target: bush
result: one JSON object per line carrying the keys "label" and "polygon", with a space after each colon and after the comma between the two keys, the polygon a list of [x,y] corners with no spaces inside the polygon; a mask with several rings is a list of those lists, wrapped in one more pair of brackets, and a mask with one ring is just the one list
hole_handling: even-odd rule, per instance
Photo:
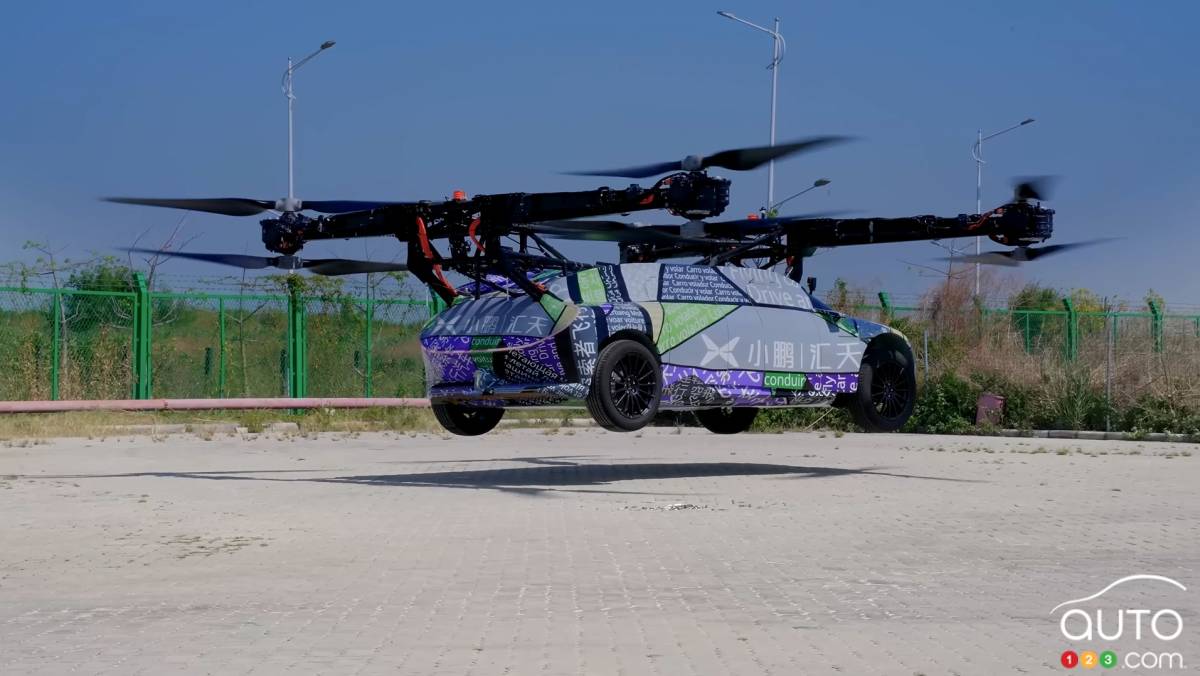
{"label": "bush", "polygon": [[1046,379],[1044,406],[1040,407],[1042,415],[1035,418],[1035,423],[1040,427],[1051,429],[1062,429],[1079,430],[1084,429],[1103,430],[1110,411],[1102,391],[1092,385],[1089,375],[1083,369],[1075,368],[1066,370],[1062,373]]}
{"label": "bush", "polygon": [[969,433],[974,430],[975,407],[979,389],[971,383],[952,373],[945,373],[938,376],[920,388],[912,416],[901,431],[940,434],[954,434]]}
{"label": "bush", "polygon": [[1133,432],[1168,432],[1195,435],[1200,435],[1200,415],[1174,401],[1152,396],[1143,396],[1121,415],[1121,423],[1124,429]]}

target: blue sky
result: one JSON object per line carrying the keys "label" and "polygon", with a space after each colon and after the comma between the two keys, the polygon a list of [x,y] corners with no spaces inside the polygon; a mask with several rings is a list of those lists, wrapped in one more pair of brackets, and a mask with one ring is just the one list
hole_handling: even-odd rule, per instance
{"label": "blue sky", "polygon": [[[857,135],[859,142],[783,162],[777,166],[777,196],[789,194],[825,175],[834,182],[788,205],[796,210],[850,208],[881,215],[973,212],[975,175],[969,149],[977,127],[992,131],[1031,116],[1039,121],[986,147],[985,204],[1004,201],[1010,176],[1058,174],[1056,242],[1113,236],[1127,239],[1021,269],[1023,279],[1137,299],[1151,286],[1175,304],[1199,304],[1200,123],[1199,49],[1192,33],[1200,18],[1200,4],[1185,2],[686,2],[526,3],[114,2],[23,3],[6,9],[6,37],[0,45],[0,244],[11,261],[27,238],[45,240],[76,253],[127,246],[146,227],[161,239],[178,220],[172,212],[98,203],[101,195],[279,197],[286,193],[286,103],[277,85],[288,56],[301,57],[328,38],[339,44],[297,74],[297,192],[305,198],[438,199],[459,187],[472,193],[623,186],[622,179],[592,180],[556,174],[561,170],[634,164],[766,142],[769,104],[770,38],[715,15],[722,8],[762,24],[779,15],[790,49],[780,71],[779,138],[831,133]],[[837,249],[811,258],[807,269],[826,285],[838,276],[867,287],[914,295],[932,282],[904,262],[931,263],[944,252],[927,243]],[[257,221],[193,214],[185,225],[193,250],[260,252]],[[734,175],[732,218],[757,209],[765,197],[765,170]],[[400,248],[395,242],[372,240],[310,244],[307,254],[388,257]],[[613,247],[574,244],[567,249],[587,259],[612,259]],[[171,272],[202,274],[212,269],[173,261]]]}

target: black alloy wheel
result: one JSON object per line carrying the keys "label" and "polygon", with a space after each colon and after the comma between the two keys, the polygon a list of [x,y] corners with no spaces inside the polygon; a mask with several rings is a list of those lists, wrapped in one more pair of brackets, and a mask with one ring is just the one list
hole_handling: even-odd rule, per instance
{"label": "black alloy wheel", "polygon": [[657,413],[662,391],[662,374],[657,358],[650,349],[636,340],[623,339],[614,341],[602,349],[595,363],[590,391],[586,401],[588,409],[598,424],[608,430],[626,432],[640,429],[653,420]]}
{"label": "black alloy wheel", "polygon": [[502,407],[482,407],[448,403],[434,403],[431,407],[439,423],[448,431],[454,434],[464,436],[476,436],[484,434],[495,428],[505,413]]}
{"label": "black alloy wheel", "polygon": [[880,345],[868,348],[861,363],[857,393],[846,395],[845,406],[855,421],[865,432],[892,432],[900,430],[912,414],[916,398],[915,367],[909,351],[897,347]]}
{"label": "black alloy wheel", "polygon": [[883,418],[895,418],[901,415],[913,399],[913,388],[907,381],[905,368],[895,361],[887,361],[874,369],[871,385],[871,400],[876,412]]}
{"label": "black alloy wheel", "polygon": [[694,411],[696,417],[703,427],[716,434],[737,434],[748,430],[752,425],[760,409],[752,407],[740,407],[738,408],[722,408],[702,409]]}

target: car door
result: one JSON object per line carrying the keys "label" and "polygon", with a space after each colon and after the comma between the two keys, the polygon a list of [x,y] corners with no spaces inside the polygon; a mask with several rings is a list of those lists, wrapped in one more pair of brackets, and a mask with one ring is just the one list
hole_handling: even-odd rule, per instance
{"label": "car door", "polygon": [[848,390],[849,374],[857,374],[862,354],[862,343],[854,333],[853,324],[842,319],[841,315],[815,308],[807,291],[798,283],[781,274],[752,268],[726,267],[720,271],[749,296],[753,304],[731,318],[729,330],[741,337],[742,368],[763,372],[764,388],[774,391],[818,391],[836,393]]}

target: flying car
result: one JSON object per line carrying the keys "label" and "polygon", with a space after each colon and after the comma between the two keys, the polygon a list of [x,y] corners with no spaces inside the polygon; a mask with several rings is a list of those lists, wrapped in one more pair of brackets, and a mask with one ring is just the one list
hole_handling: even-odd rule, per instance
{"label": "flying car", "polygon": [[463,435],[479,435],[494,429],[508,407],[559,405],[582,400],[597,423],[610,431],[629,432],[649,424],[660,411],[693,411],[703,427],[719,434],[747,431],[761,408],[843,405],[866,431],[899,430],[913,410],[916,388],[913,353],[902,333],[877,323],[840,314],[812,296],[808,290],[783,274],[757,268],[657,263],[600,264],[580,271],[534,276],[547,292],[536,300],[499,278],[484,281],[491,289],[472,298],[476,288],[462,289],[461,300],[430,320],[420,335],[429,394],[437,420],[449,431]]}
{"label": "flying car", "polygon": [[[730,181],[708,170],[748,171],[786,156],[814,151],[847,140],[836,136],[820,136],[772,146],[744,148],[631,167],[575,174],[657,179],[651,186],[603,187],[583,191],[486,194],[416,202],[223,198],[108,198],[114,202],[192,210],[235,216],[269,215],[261,220],[263,243],[276,257],[174,251],[157,253],[252,269],[271,268],[331,275],[407,270],[448,306],[424,327],[420,337],[432,409],[445,429],[463,435],[485,434],[496,426],[507,408],[582,402],[604,429],[629,432],[647,425],[659,411],[693,411],[704,426],[719,434],[748,430],[760,408],[840,405],[867,431],[899,430],[913,412],[916,389],[913,350],[902,333],[878,323],[843,315],[818,300],[801,283],[804,259],[819,248],[982,236],[1014,249],[983,254],[977,262],[1016,265],[1093,242],[1035,247],[1052,237],[1054,210],[1043,207],[1044,181],[1018,182],[1011,201],[980,214],[846,218],[830,213],[714,221],[728,206]],[[299,251],[311,240],[393,236],[407,246],[404,262],[302,258]],[[584,263],[561,254],[547,239],[601,240],[619,245],[620,263]],[[643,225],[595,218],[661,209],[687,222]],[[455,287],[447,271],[471,280]]]}

